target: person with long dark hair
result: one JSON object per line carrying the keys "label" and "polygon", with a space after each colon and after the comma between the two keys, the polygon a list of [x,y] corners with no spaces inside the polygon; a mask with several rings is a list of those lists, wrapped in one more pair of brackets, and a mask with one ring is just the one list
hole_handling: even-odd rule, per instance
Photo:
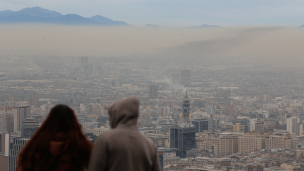
{"label": "person with long dark hair", "polygon": [[57,105],[52,108],[47,118],[41,126],[36,132],[23,149],[20,153],[17,162],[17,171],[81,171],[85,170],[88,166],[89,161],[93,145],[86,137],[83,133],[75,115],[72,109],[65,105]]}

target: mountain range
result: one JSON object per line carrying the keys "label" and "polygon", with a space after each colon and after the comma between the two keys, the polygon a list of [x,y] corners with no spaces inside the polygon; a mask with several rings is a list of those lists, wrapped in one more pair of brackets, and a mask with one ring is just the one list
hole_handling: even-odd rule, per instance
{"label": "mountain range", "polygon": [[[54,24],[77,25],[90,25],[113,26],[131,26],[131,25],[123,21],[115,21],[105,17],[98,15],[91,17],[87,18],[76,14],[68,14],[64,15],[58,12],[45,9],[38,7],[34,7],[30,8],[25,8],[19,11],[12,11],[10,10],[0,11],[0,23],[47,23]],[[219,28],[222,26],[214,25],[210,25],[205,24],[198,26],[186,27],[189,28]],[[157,25],[156,25],[148,24],[143,27],[162,27]],[[304,24],[298,27],[300,28],[304,28]]]}
{"label": "mountain range", "polygon": [[[33,7],[31,8],[25,8],[19,11],[12,11],[10,10],[0,11],[0,23],[48,23],[53,24],[76,25],[90,25],[113,26],[131,26],[131,25],[123,21],[115,21],[105,17],[98,15],[91,17],[87,18],[76,14],[68,14],[64,15],[58,12],[54,11],[47,10],[40,7]],[[199,26],[187,27],[188,28],[214,28],[219,27],[221,26],[204,24]],[[143,27],[162,27],[158,25],[148,24]]]}
{"label": "mountain range", "polygon": [[98,15],[88,18],[86,18],[76,14],[72,14],[62,15],[62,14],[55,11],[52,11],[38,7],[34,7],[30,8],[25,8],[19,11],[12,11],[10,10],[0,11],[0,23],[47,23],[56,24],[77,25],[92,25],[113,26],[131,26],[125,22],[121,21],[115,21],[105,17]]}

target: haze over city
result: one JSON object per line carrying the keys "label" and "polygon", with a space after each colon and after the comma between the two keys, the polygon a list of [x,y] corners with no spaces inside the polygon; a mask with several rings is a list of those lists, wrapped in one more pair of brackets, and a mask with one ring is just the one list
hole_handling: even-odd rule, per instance
{"label": "haze over city", "polygon": [[[96,144],[117,129],[110,117],[110,108],[124,103],[139,101],[139,116],[134,123],[139,135],[151,140],[136,143],[151,142],[157,156],[156,165],[163,171],[173,171],[254,170],[258,171],[283,170],[304,170],[304,164],[304,47],[304,2],[297,0],[270,0],[266,1],[218,0],[211,1],[203,0],[176,1],[166,0],[159,1],[141,0],[87,1],[81,0],[50,1],[26,0],[1,0],[0,5],[0,171],[13,171],[21,167],[26,147],[36,148],[31,140],[39,135],[41,126],[52,121],[47,117],[52,115],[52,110],[60,104],[72,109],[87,143],[94,143],[93,154],[87,166],[77,168],[86,168],[91,171],[97,159],[107,164],[112,162],[100,159],[104,153],[96,151]],[[126,142],[125,146],[139,166],[136,156],[142,149]],[[67,143],[72,146],[71,137],[65,133],[66,141],[53,138],[51,142]],[[39,165],[40,158],[31,162]],[[131,114],[137,115],[136,111]]]}

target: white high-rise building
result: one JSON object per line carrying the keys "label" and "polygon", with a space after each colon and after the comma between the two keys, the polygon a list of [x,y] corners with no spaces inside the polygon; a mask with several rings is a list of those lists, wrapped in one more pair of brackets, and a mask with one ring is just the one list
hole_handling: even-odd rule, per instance
{"label": "white high-rise building", "polygon": [[289,117],[291,118],[287,118],[287,130],[290,134],[291,133],[299,134],[299,130],[300,132],[299,127],[300,119],[297,117]]}

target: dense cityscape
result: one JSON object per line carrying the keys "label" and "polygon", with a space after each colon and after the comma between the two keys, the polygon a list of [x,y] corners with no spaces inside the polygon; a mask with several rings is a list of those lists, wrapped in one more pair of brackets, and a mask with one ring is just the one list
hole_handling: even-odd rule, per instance
{"label": "dense cityscape", "polygon": [[116,101],[123,98],[134,96],[140,101],[140,116],[137,124],[140,132],[154,142],[158,149],[158,155],[163,171],[175,171],[248,170],[262,171],[271,170],[301,170],[304,166],[304,101],[304,79],[303,74],[295,69],[269,64],[222,62],[206,62],[194,65],[182,64],[174,61],[166,62],[160,59],[150,60],[141,60],[129,58],[98,57],[20,57],[8,55],[0,57],[0,165],[11,171],[16,170],[16,160],[20,151],[46,118],[51,108],[57,104],[65,104],[73,108],[84,133],[94,143],[97,137],[110,129],[107,108]]}

